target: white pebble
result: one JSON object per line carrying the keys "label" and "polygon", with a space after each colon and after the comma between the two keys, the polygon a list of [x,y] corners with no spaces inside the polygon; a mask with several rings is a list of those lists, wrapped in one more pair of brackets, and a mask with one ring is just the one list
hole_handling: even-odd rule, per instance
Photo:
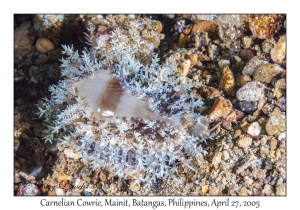
{"label": "white pebble", "polygon": [[64,196],[65,195],[65,191],[64,190],[60,188],[56,188],[55,191],[56,195],[59,196]]}
{"label": "white pebble", "polygon": [[278,135],[278,140],[280,141],[286,138],[286,132],[283,132]]}
{"label": "white pebble", "polygon": [[253,124],[252,122],[248,128],[247,133],[252,136],[258,136],[260,134],[261,128],[258,122],[253,122]]}
{"label": "white pebble", "polygon": [[220,68],[221,69],[222,69],[226,66],[229,66],[230,65],[230,61],[228,60],[221,59],[218,63],[218,64]]}

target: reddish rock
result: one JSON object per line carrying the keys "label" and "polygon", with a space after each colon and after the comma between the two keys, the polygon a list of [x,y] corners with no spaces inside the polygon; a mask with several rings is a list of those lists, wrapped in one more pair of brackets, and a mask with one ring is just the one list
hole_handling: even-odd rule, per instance
{"label": "reddish rock", "polygon": [[233,110],[223,119],[226,121],[231,122],[235,122],[236,120],[236,114],[234,110]]}
{"label": "reddish rock", "polygon": [[229,100],[222,97],[219,97],[216,101],[214,105],[210,111],[209,112],[207,116],[210,120],[215,121],[216,121],[221,118],[226,118],[227,115],[233,110],[232,108],[232,104]]}
{"label": "reddish rock", "polygon": [[254,53],[249,49],[245,49],[240,53],[241,59],[242,57],[245,61],[249,61],[254,57]]}
{"label": "reddish rock", "polygon": [[198,60],[201,61],[210,61],[210,57],[207,56],[207,55],[200,53],[198,55]]}
{"label": "reddish rock", "polygon": [[269,14],[271,15],[248,15],[248,21],[249,27],[251,31],[254,36],[260,39],[266,39],[271,38],[276,31],[279,23],[279,19],[277,15],[273,14]]}
{"label": "reddish rock", "polygon": [[212,87],[206,86],[208,87],[205,87],[202,89],[202,93],[209,99],[215,98],[221,96],[221,92],[216,89]]}
{"label": "reddish rock", "polygon": [[236,115],[236,120],[238,120],[238,121],[243,119],[244,117],[244,113],[242,111],[235,109],[234,110],[234,111]]}

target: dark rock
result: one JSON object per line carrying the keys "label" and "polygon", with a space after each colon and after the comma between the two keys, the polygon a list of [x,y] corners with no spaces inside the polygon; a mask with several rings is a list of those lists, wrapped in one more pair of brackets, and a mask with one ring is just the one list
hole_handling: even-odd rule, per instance
{"label": "dark rock", "polygon": [[257,109],[257,103],[253,101],[249,102],[250,101],[239,101],[238,103],[241,111],[251,114]]}
{"label": "dark rock", "polygon": [[32,168],[31,169],[29,173],[30,174],[36,178],[36,180],[40,180],[41,179],[45,176],[46,176],[46,172],[45,169],[41,163],[39,162],[37,165]]}
{"label": "dark rock", "polygon": [[21,142],[16,153],[19,157],[21,157],[25,159],[27,159],[29,155],[29,153],[26,148],[24,144],[24,143]]}
{"label": "dark rock", "polygon": [[240,55],[245,61],[249,61],[254,57],[254,53],[249,49],[243,49],[245,50],[241,51]]}

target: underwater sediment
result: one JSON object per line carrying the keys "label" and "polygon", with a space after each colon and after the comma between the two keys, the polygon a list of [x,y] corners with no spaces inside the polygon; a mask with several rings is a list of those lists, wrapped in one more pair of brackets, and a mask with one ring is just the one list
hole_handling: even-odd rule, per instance
{"label": "underwater sediment", "polygon": [[[285,195],[286,167],[285,140],[286,55],[285,44],[285,15],[174,15],[158,15],[151,18],[140,15],[79,15],[57,16],[37,15],[30,18],[15,29],[15,195],[148,195],[152,194],[165,195]],[[30,160],[26,161],[32,153],[36,153]],[[38,104],[27,109],[28,104]],[[76,37],[69,33],[76,30]],[[31,97],[23,97],[31,91]],[[25,118],[34,115],[33,119]]]}

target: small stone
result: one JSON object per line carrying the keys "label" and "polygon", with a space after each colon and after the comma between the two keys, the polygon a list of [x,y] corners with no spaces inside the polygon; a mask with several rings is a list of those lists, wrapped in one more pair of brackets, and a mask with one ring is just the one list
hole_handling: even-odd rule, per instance
{"label": "small stone", "polygon": [[213,43],[219,45],[222,43],[220,39],[217,39],[213,40]]}
{"label": "small stone", "polygon": [[257,110],[257,103],[253,101],[239,101],[238,104],[242,112],[248,113],[251,114],[256,110]]}
{"label": "small stone", "polygon": [[253,72],[261,65],[264,64],[268,64],[268,62],[262,58],[258,56],[253,57],[248,63],[247,63],[242,72],[244,74],[242,75],[247,75],[252,76]]}
{"label": "small stone", "polygon": [[259,81],[264,83],[269,84],[275,76],[283,70],[279,65],[275,64],[264,64],[260,66],[256,69],[253,74],[254,80]]}
{"label": "small stone", "polygon": [[205,96],[206,97],[209,99],[211,99],[219,97],[222,95],[221,92],[214,88],[209,86],[205,86],[207,87],[203,87],[203,89],[200,89],[204,92],[203,93]]}
{"label": "small stone", "polygon": [[118,188],[116,184],[111,184],[109,189],[110,191],[110,193],[115,194],[117,192]]}
{"label": "small stone", "polygon": [[216,101],[214,105],[210,111],[209,112],[207,116],[210,120],[215,121],[223,117],[225,117],[233,110],[232,108],[232,104],[229,100],[222,97],[219,97]]}
{"label": "small stone", "polygon": [[104,185],[102,182],[102,189],[105,193],[106,195],[108,190],[109,189],[109,185],[105,183]]}
{"label": "small stone", "polygon": [[60,188],[55,188],[55,192],[57,196],[65,196],[65,190],[64,190]]}
{"label": "small stone", "polygon": [[252,115],[248,115],[247,118],[248,121],[250,122],[254,122],[260,114],[261,113],[260,110],[259,111],[258,109],[254,111]]}
{"label": "small stone", "polygon": [[17,28],[14,31],[14,60],[15,64],[19,64],[26,58],[27,54],[33,50],[34,48],[34,43],[33,36],[30,35],[32,28],[31,23],[30,21],[26,21]]}
{"label": "small stone", "polygon": [[240,126],[245,133],[247,133],[247,130],[250,124],[249,123],[247,120],[247,117],[243,118],[243,119],[240,124]]}
{"label": "small stone", "polygon": [[274,87],[278,89],[286,89],[286,78],[282,78],[280,79],[275,83]]}
{"label": "small stone", "polygon": [[247,196],[248,195],[247,190],[247,188],[245,187],[243,187],[239,190],[238,195],[241,196]]}
{"label": "small stone", "polygon": [[264,186],[264,190],[263,188],[262,193],[264,193],[269,196],[270,195],[273,193],[272,186],[267,184]]}
{"label": "small stone", "polygon": [[247,36],[246,35],[243,39],[243,43],[245,47],[246,48],[250,48],[253,43],[253,39],[251,35],[251,37]]}
{"label": "small stone", "polygon": [[277,88],[275,88],[275,91],[274,89],[276,99],[277,99],[281,98],[282,94],[281,90]]}
{"label": "small stone", "polygon": [[260,134],[261,130],[261,128],[258,122],[253,122],[253,124],[252,122],[248,128],[247,133],[252,136],[258,136]]}
{"label": "small stone", "polygon": [[211,186],[210,184],[209,191],[209,195],[218,195],[220,190],[218,187],[212,184]]}
{"label": "small stone", "polygon": [[230,156],[228,151],[224,150],[222,156],[223,154],[223,160],[225,160],[225,161],[231,158],[230,157]]}
{"label": "small stone", "polygon": [[40,53],[46,53],[54,49],[55,47],[51,41],[48,38],[42,37],[38,39],[36,43],[36,50]]}
{"label": "small stone", "polygon": [[220,69],[224,69],[225,66],[229,66],[230,64],[230,60],[221,59],[218,63],[218,67],[219,65]]}
{"label": "small stone", "polygon": [[271,49],[273,49],[275,42],[275,40],[273,39],[269,39],[265,40],[262,44],[262,51],[265,53],[270,53]]}
{"label": "small stone", "polygon": [[234,111],[236,115],[236,120],[238,120],[238,121],[243,119],[244,115],[245,114],[241,111],[236,109],[234,109]]}
{"label": "small stone", "polygon": [[16,160],[14,164],[15,168],[20,168],[21,167],[20,162]]}
{"label": "small stone", "polygon": [[247,83],[251,81],[251,78],[247,75],[239,75],[236,80],[236,84],[239,86],[243,86]]}
{"label": "small stone", "polygon": [[254,36],[260,39],[266,39],[271,38],[276,31],[279,23],[279,19],[276,14],[271,14],[269,15],[248,15],[248,21],[249,27],[251,31]]}
{"label": "small stone", "polygon": [[232,124],[229,122],[235,122],[236,120],[236,114],[234,110],[232,110],[225,118],[224,116],[224,121],[230,123],[230,125]]}
{"label": "small stone", "polygon": [[261,191],[259,189],[255,188],[253,188],[253,195],[256,196],[260,196],[261,195]]}
{"label": "small stone", "polygon": [[158,32],[159,33],[162,31],[163,27],[160,21],[152,21],[151,24],[152,29]]}
{"label": "small stone", "polygon": [[260,98],[258,104],[258,109],[261,109],[264,105],[267,100],[264,98]]}
{"label": "small stone", "polygon": [[85,196],[92,196],[92,194],[90,192],[86,191],[85,192]]}
{"label": "small stone", "polygon": [[189,68],[193,68],[194,66],[198,61],[198,55],[196,54],[186,54],[185,59],[190,60],[190,64]]}
{"label": "small stone", "polygon": [[134,182],[131,182],[130,186],[130,190],[134,192],[138,192],[140,190],[140,186],[138,184],[134,184]]}
{"label": "small stone", "polygon": [[169,19],[174,19],[175,18],[175,14],[164,14],[163,17],[165,17]]}
{"label": "small stone", "polygon": [[[208,47],[208,53],[210,60],[214,60],[216,55],[218,54],[218,46],[214,44],[209,44]],[[203,60],[198,59],[201,61]]]}
{"label": "small stone", "polygon": [[285,97],[281,97],[278,101],[278,105],[279,107],[282,111],[286,111],[286,98]]}
{"label": "small stone", "polygon": [[210,40],[208,37],[208,33],[207,32],[203,32],[201,33],[193,33],[188,37],[190,37],[189,42],[189,47],[192,48],[201,49],[209,44]]}
{"label": "small stone", "polygon": [[269,115],[269,119],[268,120],[265,128],[268,134],[271,135],[276,135],[281,133],[282,132],[286,130],[286,118],[284,113],[280,112],[278,108],[275,108],[273,112]]}
{"label": "small stone", "polygon": [[246,61],[250,61],[254,56],[254,53],[249,49],[244,49],[240,54],[241,58]]}
{"label": "small stone", "polygon": [[215,22],[211,21],[201,21],[193,25],[193,27],[191,33],[202,32],[208,32],[210,34],[214,34],[216,33],[218,29],[218,25]]}
{"label": "small stone", "polygon": [[100,173],[100,177],[99,175],[101,181],[104,182],[108,181],[107,180],[107,175],[106,177],[105,172],[104,174],[102,170]]}
{"label": "small stone", "polygon": [[248,186],[251,186],[253,183],[254,182],[252,178],[247,178],[245,181]]}
{"label": "small stone", "polygon": [[187,74],[188,74],[191,63],[191,60],[185,59],[187,60],[185,60],[181,63],[179,67],[179,72],[180,70],[181,76],[185,77]]}
{"label": "small stone", "polygon": [[278,140],[280,141],[284,139],[286,139],[286,132],[283,132],[278,135]]}
{"label": "small stone", "polygon": [[256,169],[252,171],[252,174],[255,179],[265,179],[266,177],[266,170],[262,169]]}
{"label": "small stone", "polygon": [[252,143],[252,138],[247,136],[240,136],[238,140],[238,142],[237,140],[239,146],[245,149],[249,147]]}
{"label": "small stone", "polygon": [[54,190],[50,190],[49,192],[48,190],[48,196],[57,196]]}
{"label": "small stone", "polygon": [[203,77],[201,78],[205,78],[207,75],[211,75],[209,71],[208,70],[204,70],[201,75]]}
{"label": "small stone", "polygon": [[268,114],[272,112],[274,108],[274,105],[268,103],[266,104],[261,108],[263,109],[261,109],[264,114]]}
{"label": "small stone", "polygon": [[204,168],[200,168],[199,173],[201,175],[205,173],[206,171],[206,169]]}
{"label": "small stone", "polygon": [[277,149],[275,153],[275,155],[277,159],[281,158],[281,154],[280,149]]}
{"label": "small stone", "polygon": [[230,69],[228,66],[223,67],[222,76],[219,86],[219,88],[225,92],[226,94],[230,95],[234,95],[235,93],[235,82],[232,71]]}
{"label": "small stone", "polygon": [[280,63],[279,64],[283,63],[284,60],[286,56],[286,35],[283,35],[278,41],[277,43],[271,51],[271,56],[272,60],[276,63]]}
{"label": "small stone", "polygon": [[35,184],[29,183],[31,184],[28,184],[24,187],[22,189],[22,195],[27,196],[39,196],[41,195],[41,191]]}
{"label": "small stone", "polygon": [[186,36],[186,35],[182,33],[183,34],[180,34],[178,45],[178,47],[183,48],[185,48],[187,44],[188,40],[188,36]]}
{"label": "small stone", "polygon": [[204,61],[210,61],[211,59],[212,58],[207,56],[207,55],[200,53],[198,53],[198,60],[203,62]]}
{"label": "small stone", "polygon": [[257,121],[260,125],[261,127],[265,127],[267,120],[267,118],[263,116],[264,117],[260,117]]}
{"label": "small stone", "polygon": [[240,129],[237,129],[236,131],[235,129],[234,136],[232,137],[236,138],[240,136],[242,132]]}
{"label": "small stone", "polygon": [[275,151],[274,150],[270,150],[269,155],[270,158],[273,159],[275,158]]}
{"label": "small stone", "polygon": [[234,57],[237,62],[238,63],[242,61],[242,60],[239,56],[235,55]]}
{"label": "small stone", "polygon": [[237,91],[236,96],[239,101],[243,101],[254,102],[259,101],[260,98],[264,97],[264,94],[265,86],[261,83],[257,81],[253,81],[247,83],[243,86]]}
{"label": "small stone", "polygon": [[222,157],[222,153],[220,152],[216,152],[212,160],[212,163],[217,170],[219,168],[219,164],[222,162],[222,158],[220,157]]}
{"label": "small stone", "polygon": [[185,35],[189,35],[191,31],[192,27],[191,25],[187,25],[187,27],[186,25],[183,31],[183,32]]}
{"label": "small stone", "polygon": [[202,187],[202,194],[205,195],[206,195],[209,189],[209,185],[205,185],[203,186]]}
{"label": "small stone", "polygon": [[286,188],[285,184],[282,184],[276,187],[276,195],[279,196],[285,196],[286,194]]}
{"label": "small stone", "polygon": [[21,182],[21,179],[18,177],[14,177],[14,183],[17,184]]}
{"label": "small stone", "polygon": [[40,162],[38,162],[38,164],[30,169],[30,170],[29,174],[33,176],[38,180],[42,179],[46,174],[45,170],[42,163]]}

